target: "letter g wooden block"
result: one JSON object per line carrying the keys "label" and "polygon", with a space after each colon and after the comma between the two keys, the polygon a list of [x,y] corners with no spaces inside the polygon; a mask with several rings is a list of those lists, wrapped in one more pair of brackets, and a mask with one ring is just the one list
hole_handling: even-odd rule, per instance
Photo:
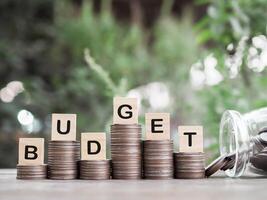
{"label": "letter g wooden block", "polygon": [[74,141],[76,140],[76,114],[52,114],[52,135],[51,139],[54,140]]}
{"label": "letter g wooden block", "polygon": [[19,149],[18,164],[21,165],[40,165],[44,164],[44,138],[20,138],[19,141]]}
{"label": "letter g wooden block", "polygon": [[138,124],[138,113],[137,102],[137,98],[131,98],[119,97],[115,97],[113,101],[113,124]]}

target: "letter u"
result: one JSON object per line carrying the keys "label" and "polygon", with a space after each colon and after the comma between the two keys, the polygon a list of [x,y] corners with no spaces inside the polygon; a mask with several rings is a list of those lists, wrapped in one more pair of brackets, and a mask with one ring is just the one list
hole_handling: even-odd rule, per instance
{"label": "letter u", "polygon": [[59,120],[57,120],[57,132],[61,134],[68,134],[70,131],[70,120],[67,120],[67,127],[66,131],[62,131],[61,128],[61,121]]}

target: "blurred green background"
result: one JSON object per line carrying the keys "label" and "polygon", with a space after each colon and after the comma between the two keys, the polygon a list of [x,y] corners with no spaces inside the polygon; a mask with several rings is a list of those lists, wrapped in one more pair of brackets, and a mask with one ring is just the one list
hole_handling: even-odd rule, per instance
{"label": "blurred green background", "polygon": [[50,140],[51,122],[51,113],[78,113],[78,133],[85,131],[104,131],[108,133],[112,118],[112,100],[115,95],[138,97],[140,101],[140,122],[144,123],[144,112],[170,112],[173,137],[177,146],[177,126],[183,124],[204,124],[205,148],[209,158],[214,158],[218,153],[218,138],[220,117],[225,109],[234,109],[244,113],[257,108],[267,106],[267,40],[266,36],[267,4],[266,0],[238,0],[234,1],[220,0],[97,0],[64,0],[60,1],[46,0],[0,0],[0,168],[15,167],[17,162],[17,143],[19,137],[44,137]]}

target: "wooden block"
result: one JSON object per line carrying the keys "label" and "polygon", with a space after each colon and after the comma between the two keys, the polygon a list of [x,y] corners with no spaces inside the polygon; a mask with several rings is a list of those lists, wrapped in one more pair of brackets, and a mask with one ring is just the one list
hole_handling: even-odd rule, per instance
{"label": "wooden block", "polygon": [[52,114],[52,131],[51,140],[56,140],[71,141],[75,141],[76,139],[76,114]]}
{"label": "wooden block", "polygon": [[82,133],[81,136],[81,160],[106,160],[106,134],[103,132],[99,132],[97,133],[93,132],[90,132],[86,133]]}
{"label": "wooden block", "polygon": [[170,140],[170,114],[168,113],[146,113],[145,116],[146,130],[145,139],[148,140]]}
{"label": "wooden block", "polygon": [[20,138],[19,141],[19,149],[18,164],[21,165],[40,165],[44,164],[44,138]]}
{"label": "wooden block", "polygon": [[180,126],[178,127],[179,141],[179,151],[182,152],[203,152],[203,127],[201,126]]}
{"label": "wooden block", "polygon": [[113,124],[138,124],[138,117],[137,98],[131,98],[119,97],[115,97],[113,100]]}

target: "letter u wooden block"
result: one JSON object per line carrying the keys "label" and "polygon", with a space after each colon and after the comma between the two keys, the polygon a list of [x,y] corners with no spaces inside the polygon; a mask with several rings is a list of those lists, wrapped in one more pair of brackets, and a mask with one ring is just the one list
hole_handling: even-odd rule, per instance
{"label": "letter u wooden block", "polygon": [[52,130],[51,139],[54,140],[74,141],[76,140],[76,114],[52,114]]}
{"label": "letter u wooden block", "polygon": [[19,149],[18,164],[21,165],[40,165],[44,164],[44,138],[20,138],[19,141]]}
{"label": "letter u wooden block", "polygon": [[103,132],[96,132],[98,133],[93,132],[90,132],[86,133],[82,133],[81,136],[81,160],[106,160],[106,134]]}

